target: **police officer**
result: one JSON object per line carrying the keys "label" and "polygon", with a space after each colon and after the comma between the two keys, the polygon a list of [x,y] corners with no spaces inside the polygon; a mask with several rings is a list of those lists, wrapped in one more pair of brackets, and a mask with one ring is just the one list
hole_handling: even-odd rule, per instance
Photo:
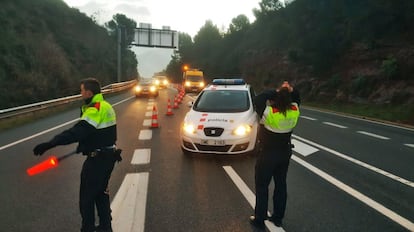
{"label": "police officer", "polygon": [[[279,227],[282,225],[282,221],[285,212],[287,196],[287,187],[286,180],[289,163],[290,158],[292,154],[291,135],[293,128],[295,127],[299,117],[299,110],[298,103],[300,102],[299,93],[286,82],[282,84],[281,88],[277,90],[266,91],[256,96],[255,101],[257,113],[261,118],[261,125],[259,131],[259,138],[261,148],[256,162],[255,173],[255,181],[256,199],[255,214],[249,218],[252,225],[259,229],[264,230],[265,228],[264,222],[267,218],[268,204],[268,187],[273,176],[275,186],[273,197],[273,213],[269,220]],[[265,103],[270,101],[270,105]]]}
{"label": "police officer", "polygon": [[[116,129],[116,117],[115,112],[111,105],[103,98],[99,82],[94,78],[88,78],[81,81],[80,89],[84,104],[81,108],[81,114],[80,121],[76,123],[73,127],[57,135],[51,140],[47,142],[39,144],[33,149],[34,155],[40,156],[46,151],[56,146],[69,144],[78,142],[77,153],[81,152],[87,157],[83,165],[81,173],[80,196],[79,205],[82,218],[82,232],[102,231],[111,232],[111,213],[109,196],[108,191],[108,182],[116,161],[121,161],[120,154],[122,150],[115,148],[115,142],[117,138]],[[95,229],[95,204],[99,218],[99,226]]]}

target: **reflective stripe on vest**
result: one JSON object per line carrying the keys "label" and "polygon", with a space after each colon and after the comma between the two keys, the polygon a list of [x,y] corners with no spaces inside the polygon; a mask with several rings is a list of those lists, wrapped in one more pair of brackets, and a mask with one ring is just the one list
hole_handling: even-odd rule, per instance
{"label": "reflective stripe on vest", "polygon": [[116,124],[116,116],[114,111],[111,105],[103,99],[103,95],[101,94],[96,94],[92,99],[92,104],[90,105],[84,105],[82,108],[82,113],[81,120],[84,120],[97,129],[101,129],[106,128],[112,126]]}
{"label": "reflective stripe on vest", "polygon": [[264,125],[265,128],[275,133],[286,133],[291,132],[296,125],[300,114],[299,109],[296,103],[292,103],[292,105],[290,109],[286,111],[286,116],[282,114],[284,113],[279,112],[277,108],[274,108],[270,106],[267,106],[263,114],[262,121]]}

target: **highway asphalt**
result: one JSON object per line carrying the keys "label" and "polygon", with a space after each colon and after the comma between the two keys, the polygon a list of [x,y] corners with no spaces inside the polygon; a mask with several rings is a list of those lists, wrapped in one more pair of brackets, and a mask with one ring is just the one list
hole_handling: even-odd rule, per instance
{"label": "highway asphalt", "polygon": [[[117,146],[123,149],[123,161],[116,165],[110,181],[111,201],[114,231],[155,232],[161,231],[194,232],[229,231],[242,232],[254,231],[247,218],[253,213],[254,199],[254,177],[255,155],[185,155],[181,152],[179,134],[181,123],[188,108],[187,103],[195,98],[195,94],[187,94],[172,116],[166,116],[168,97],[172,100],[179,93],[171,87],[160,91],[158,99],[135,98],[132,91],[108,98],[117,112],[118,134]],[[295,147],[288,174],[288,198],[286,215],[281,229],[267,223],[267,230],[295,232],[316,231],[324,232],[339,231],[349,232],[360,231],[414,231],[414,130],[310,109],[303,107],[298,125],[293,136]],[[62,156],[76,149],[75,144],[53,148],[41,157],[32,156],[32,149],[37,144],[48,140],[77,121],[80,109],[72,109],[16,128],[0,131],[0,231],[16,232],[27,231],[80,231],[80,217],[78,207],[79,178],[84,156],[74,155],[64,160],[55,168],[34,176],[27,176],[26,169],[44,160],[51,155]],[[159,128],[151,128],[152,109],[156,105]],[[273,210],[269,201],[269,211]]]}

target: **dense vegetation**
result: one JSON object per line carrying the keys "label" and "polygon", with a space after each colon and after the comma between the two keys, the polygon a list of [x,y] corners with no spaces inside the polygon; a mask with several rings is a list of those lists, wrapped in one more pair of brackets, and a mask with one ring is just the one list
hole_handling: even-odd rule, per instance
{"label": "dense vegetation", "polygon": [[414,123],[414,1],[397,0],[295,0],[283,6],[278,0],[261,0],[260,9],[254,9],[256,21],[251,24],[246,16],[240,15],[233,19],[228,31],[220,31],[211,21],[207,21],[194,38],[184,34],[180,34],[180,50],[175,54],[166,71],[178,81],[180,77],[180,68],[184,64],[204,70],[209,78],[228,76],[240,76],[246,79],[259,90],[266,85],[274,85],[286,79],[291,81],[301,90],[303,98],[310,104],[331,104],[337,108],[349,104],[359,104],[371,106],[381,110],[371,115],[388,113],[391,119]]}
{"label": "dense vegetation", "polygon": [[[119,15],[114,16],[114,20],[107,23],[107,28],[98,25],[90,18],[76,9],[69,8],[62,0],[5,0],[1,2],[0,13],[1,34],[0,39],[0,109],[26,104],[79,93],[79,80],[88,77],[96,77],[104,84],[112,83],[117,81],[117,35],[113,28],[120,22],[131,23],[125,16]],[[137,62],[134,54],[123,46],[123,80],[137,77]]]}

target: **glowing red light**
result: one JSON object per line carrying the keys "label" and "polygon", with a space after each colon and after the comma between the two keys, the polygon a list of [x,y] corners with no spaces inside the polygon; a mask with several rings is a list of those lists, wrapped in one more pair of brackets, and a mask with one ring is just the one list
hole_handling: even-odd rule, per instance
{"label": "glowing red light", "polygon": [[27,169],[27,174],[31,176],[42,172],[44,171],[58,166],[58,160],[54,155],[46,160],[32,167]]}

